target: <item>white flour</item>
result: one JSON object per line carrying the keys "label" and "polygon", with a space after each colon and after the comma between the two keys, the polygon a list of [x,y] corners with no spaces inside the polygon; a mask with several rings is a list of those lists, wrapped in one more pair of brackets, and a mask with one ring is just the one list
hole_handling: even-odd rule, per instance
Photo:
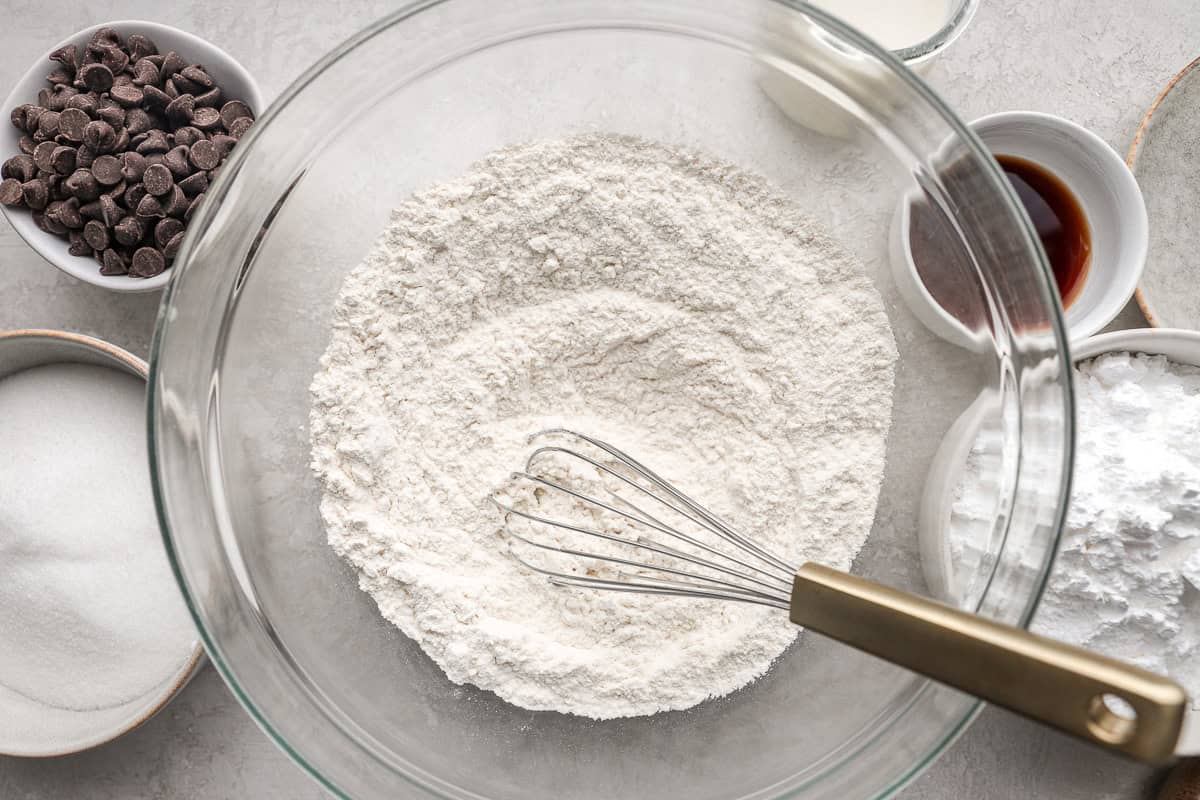
{"label": "white flour", "polygon": [[[1077,436],[1072,496],[1056,564],[1033,625],[1035,631],[1173,676],[1200,699],[1200,446],[1200,369],[1174,364],[1161,357],[1115,353],[1082,364],[1077,371]],[[968,564],[978,556],[981,535],[990,527],[993,492],[984,485],[989,449],[986,435],[979,440],[970,458],[952,511],[950,537],[957,564]]]}
{"label": "white flour", "polygon": [[561,424],[604,438],[631,452],[786,557],[848,567],[870,531],[882,474],[896,354],[881,299],[857,263],[761,180],[708,157],[632,138],[587,136],[498,150],[459,179],[418,194],[399,207],[367,259],[348,276],[335,308],[332,338],[312,387],[312,459],[325,491],[322,506],[330,543],[353,567],[385,617],[418,642],[454,682],[475,684],[521,707],[608,718],[685,708],[735,690],[762,674],[797,635],[783,613],[746,605],[557,588],[511,559],[499,515],[486,498],[523,464],[528,434]]}

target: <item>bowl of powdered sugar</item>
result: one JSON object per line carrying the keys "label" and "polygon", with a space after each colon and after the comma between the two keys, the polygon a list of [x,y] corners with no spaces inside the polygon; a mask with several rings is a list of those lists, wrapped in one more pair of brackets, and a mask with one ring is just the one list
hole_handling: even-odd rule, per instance
{"label": "bowl of powdered sugar", "polygon": [[[529,514],[549,513],[551,500],[513,487],[536,432],[568,427],[623,448],[781,558],[816,562],[928,596],[917,537],[918,499],[940,439],[977,397],[996,398],[1012,448],[997,467],[1011,510],[978,571],[998,574],[972,608],[1009,623],[1025,623],[1053,548],[1067,479],[1071,408],[1061,320],[1039,251],[1002,176],[973,134],[889,55],[819,11],[763,2],[510,3],[502,15],[465,0],[399,11],[326,58],[259,119],[231,154],[180,250],[152,349],[149,408],[154,485],[170,553],[217,667],[268,732],[323,783],[346,797],[614,798],[884,797],[938,754],[976,711],[976,701],[794,626],[773,607],[560,587],[513,556],[514,538],[492,500]],[[966,351],[931,334],[898,292],[887,258],[888,230],[898,199],[915,191],[960,243],[977,290],[964,294],[978,347]],[[846,112],[838,138],[798,124],[761,87],[766,66],[779,80],[795,80]],[[620,567],[587,562],[587,577],[620,581]],[[586,484],[596,473],[581,462],[559,476]],[[602,528],[609,547],[625,546],[620,526]]]}
{"label": "bowl of powdered sugar", "polygon": [[[1055,564],[1032,627],[1045,636],[1079,645],[1175,678],[1193,698],[1200,697],[1200,452],[1200,333],[1170,329],[1118,331],[1091,337],[1074,348],[1078,422],[1072,495]],[[998,493],[992,469],[1005,447],[997,429],[995,408],[980,406],[964,417],[941,447],[943,478],[927,484],[926,511],[922,520],[922,549],[930,583],[945,599],[957,602],[980,590],[974,582],[976,564],[987,558],[989,529]]]}
{"label": "bowl of powdered sugar", "polygon": [[155,714],[187,683],[202,661],[202,650],[186,608],[174,584],[157,529],[146,466],[144,423],[145,363],[119,348],[89,337],[51,331],[15,331],[0,336],[0,530],[0,754],[46,757],[74,752],[106,742],[134,728]]}

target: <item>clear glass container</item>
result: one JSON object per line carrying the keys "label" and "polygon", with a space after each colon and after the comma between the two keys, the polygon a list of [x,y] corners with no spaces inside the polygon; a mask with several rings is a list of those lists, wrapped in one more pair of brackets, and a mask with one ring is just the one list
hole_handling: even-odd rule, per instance
{"label": "clear glass container", "polygon": [[[178,576],[213,661],[248,710],[293,758],[334,793],[348,797],[535,798],[871,798],[888,796],[912,778],[964,729],[980,706],[975,700],[817,636],[803,634],[762,679],[733,694],[681,712],[603,722],[516,708],[475,687],[452,685],[420,648],[386,623],[324,540],[317,483],[309,471],[308,386],[327,342],[331,304],[346,273],[361,259],[395,205],[414,190],[458,175],[482,155],[504,144],[590,131],[621,132],[702,149],[769,178],[861,259],[885,301],[900,353],[884,483],[871,535],[852,571],[914,592],[927,593],[917,542],[918,499],[941,435],[964,410],[985,397],[1008,444],[996,468],[996,520],[965,605],[1018,625],[1030,619],[1051,560],[1068,485],[1072,406],[1061,318],[1047,269],[1024,214],[995,163],[954,114],[894,57],[818,10],[769,0],[648,0],[616,4],[594,0],[447,0],[411,4],[356,36],[314,66],[276,102],[239,144],[193,223],[162,306],[153,352],[149,402],[152,468],[163,528]],[[966,347],[931,334],[905,305],[888,264],[889,227],[900,202],[922,203],[948,233],[943,245],[965,292]],[[825,109],[818,124],[797,124],[817,102]]]}

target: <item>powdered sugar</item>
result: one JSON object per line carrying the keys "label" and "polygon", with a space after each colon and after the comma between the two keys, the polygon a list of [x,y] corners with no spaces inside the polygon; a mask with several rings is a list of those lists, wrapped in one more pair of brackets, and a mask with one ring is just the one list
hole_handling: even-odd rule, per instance
{"label": "powdered sugar", "polygon": [[784,614],[752,606],[557,588],[512,560],[499,516],[486,499],[523,462],[528,434],[558,424],[582,430],[626,448],[754,537],[791,558],[848,567],[870,530],[882,473],[896,353],[880,298],[858,264],[757,178],[706,156],[630,138],[587,136],[496,151],[465,176],[405,201],[365,262],[348,277],[336,306],[332,339],[313,384],[313,465],[326,491],[321,506],[332,547],[353,566],[385,616],[417,641],[455,683],[473,683],[521,706],[606,718],[683,708],[736,689],[762,674],[797,634]]}
{"label": "powdered sugar", "polygon": [[[1162,357],[1113,352],[1081,365],[1076,373],[1077,431],[1072,497],[1054,570],[1032,627],[1045,635],[1083,646],[1173,676],[1187,687],[1194,698],[1200,696],[1200,450],[1200,369],[1172,363]],[[986,485],[989,445],[986,433],[980,437],[968,462],[952,511],[950,533],[952,550],[960,567],[976,559],[983,543],[978,537],[989,527],[992,492]]]}

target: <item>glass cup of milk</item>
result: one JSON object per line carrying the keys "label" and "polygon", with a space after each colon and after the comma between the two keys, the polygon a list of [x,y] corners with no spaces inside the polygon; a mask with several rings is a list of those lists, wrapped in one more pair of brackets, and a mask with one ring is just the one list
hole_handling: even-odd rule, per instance
{"label": "glass cup of milk", "polygon": [[[760,83],[764,91],[789,118],[805,127],[832,136],[845,136],[856,127],[853,119],[849,119],[843,104],[828,99],[829,76],[822,74],[821,64],[827,63],[831,72],[836,69],[838,80],[853,80],[869,88],[885,117],[888,98],[896,94],[890,83],[899,79],[875,60],[863,59],[850,67],[842,54],[848,46],[841,43],[840,34],[825,21],[826,14],[853,28],[887,50],[915,72],[922,73],[931,61],[960,35],[972,17],[980,0],[811,0],[797,7],[777,6],[767,13],[763,23],[764,53],[778,54],[761,58],[765,68]],[[796,69],[786,58],[789,51],[805,50],[805,57],[796,61],[808,65],[804,70]],[[819,58],[820,52],[830,52],[828,63]]]}

